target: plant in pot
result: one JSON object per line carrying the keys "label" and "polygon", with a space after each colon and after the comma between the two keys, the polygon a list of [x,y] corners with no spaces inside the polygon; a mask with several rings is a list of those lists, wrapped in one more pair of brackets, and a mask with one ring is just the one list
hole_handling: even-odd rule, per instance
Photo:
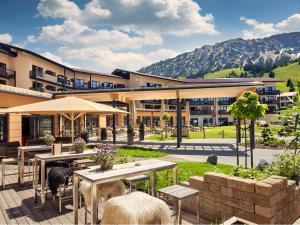
{"label": "plant in pot", "polygon": [[112,169],[115,162],[116,162],[117,156],[117,152],[115,148],[108,145],[103,145],[105,146],[100,147],[98,151],[97,150],[96,158],[95,160],[98,165],[100,165],[100,166],[102,170],[108,170]]}
{"label": "plant in pot", "polygon": [[101,140],[107,140],[107,129],[105,128],[101,128]]}
{"label": "plant in pot", "polygon": [[133,128],[130,124],[129,127],[127,129],[127,135],[128,143],[126,144],[130,145],[134,145],[133,144],[134,131]]}
{"label": "plant in pot", "polygon": [[144,122],[141,122],[139,128],[139,140],[142,141],[144,140],[145,134],[145,127]]}
{"label": "plant in pot", "polygon": [[82,138],[79,138],[75,139],[75,140],[73,144],[73,148],[76,153],[82,153],[84,151],[86,144],[86,143]]}
{"label": "plant in pot", "polygon": [[46,145],[49,146],[50,146],[54,143],[55,139],[52,135],[49,134],[47,135],[43,138]]}

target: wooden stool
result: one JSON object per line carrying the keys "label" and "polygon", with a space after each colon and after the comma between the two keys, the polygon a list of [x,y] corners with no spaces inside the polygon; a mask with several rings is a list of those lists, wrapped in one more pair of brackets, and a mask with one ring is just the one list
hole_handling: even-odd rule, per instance
{"label": "wooden stool", "polygon": [[5,176],[15,175],[19,173],[15,173],[7,174],[5,172],[5,166],[8,164],[18,163],[19,161],[19,159],[17,158],[4,158],[1,160],[2,166],[2,180],[1,178],[2,186],[3,190],[5,187]]}
{"label": "wooden stool", "polygon": [[137,184],[140,182],[149,180],[148,181],[148,194],[150,194],[150,181],[149,176],[145,175],[139,175],[137,176],[130,177],[125,179],[125,181],[129,182],[130,188],[130,192],[132,192],[134,187],[135,192],[137,189]]}
{"label": "wooden stool", "polygon": [[182,200],[193,197],[197,197],[197,223],[198,225],[200,221],[199,208],[199,191],[194,189],[179,185],[173,185],[168,187],[160,189],[159,192],[160,193],[164,195],[172,197],[174,201],[175,206],[175,211],[176,215],[174,223],[177,224],[182,224],[182,208],[181,210],[182,204]]}
{"label": "wooden stool", "polygon": [[73,161],[74,165],[79,167],[80,168],[85,168],[94,164],[95,162],[95,160],[87,159],[78,159],[80,160],[75,160]]}

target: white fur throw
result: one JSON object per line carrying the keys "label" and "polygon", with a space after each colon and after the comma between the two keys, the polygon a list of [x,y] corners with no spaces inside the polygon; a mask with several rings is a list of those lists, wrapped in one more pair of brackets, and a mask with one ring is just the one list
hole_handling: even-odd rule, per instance
{"label": "white fur throw", "polygon": [[101,224],[105,225],[112,224],[118,225],[119,224],[135,224],[133,225],[142,224],[171,224],[171,213],[168,206],[164,201],[141,192],[134,192],[127,195],[112,198],[108,200],[104,209],[103,218]]}
{"label": "white fur throw", "polygon": [[[107,200],[111,198],[112,197],[119,196],[124,194],[126,190],[124,183],[120,180],[115,181],[111,182],[97,185],[98,188],[97,193],[97,202],[99,202],[103,200]],[[91,184],[85,181],[81,181],[79,191],[83,194],[85,201],[86,206],[90,206],[91,204]]]}

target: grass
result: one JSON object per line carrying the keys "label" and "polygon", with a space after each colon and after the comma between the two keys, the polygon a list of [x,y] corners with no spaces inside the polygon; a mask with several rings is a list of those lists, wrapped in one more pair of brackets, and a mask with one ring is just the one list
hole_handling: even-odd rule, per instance
{"label": "grass", "polygon": [[[217,172],[221,172],[226,174],[230,174],[235,166],[222,164],[212,165],[208,163],[200,162],[177,162],[178,168],[179,182],[186,181],[188,181],[190,177],[195,176],[203,176],[203,174],[210,171]],[[157,177],[157,183],[156,188],[158,189],[169,186],[173,184],[172,176],[173,172],[169,170],[167,171],[162,171],[158,172]]]}
{"label": "grass", "polygon": [[226,77],[230,72],[234,71],[238,74],[240,74],[243,70],[244,69],[236,68],[232,68],[230,69],[226,69],[219,71],[214,72],[206,74],[205,75],[204,77],[207,78],[226,78]]}
{"label": "grass", "polygon": [[[283,81],[284,82],[280,82],[276,85],[278,89],[284,92],[290,91],[288,87],[286,87],[286,82],[290,77],[293,82],[296,88],[297,82],[300,81],[300,66],[297,62],[295,63],[291,63],[286,66],[279,67],[275,69],[274,70],[275,74],[275,78]],[[243,70],[239,68],[233,68],[231,69],[227,69],[211,73],[205,74],[204,77],[207,78],[223,78],[227,76],[231,71],[235,71],[239,75]],[[268,73],[266,73],[265,76],[268,77]]]}
{"label": "grass", "polygon": [[[205,133],[205,138],[235,138],[236,136],[236,130],[235,126],[219,126],[215,127],[207,127]],[[177,139],[169,136],[167,138],[161,139],[161,136],[158,134],[154,134],[146,138],[146,140],[163,141],[170,140],[174,140]],[[190,136],[188,138],[184,137],[182,138],[187,139],[195,139],[204,138],[204,136],[203,132],[190,132]],[[283,127],[279,125],[273,125],[268,128],[270,128],[273,135],[277,135],[277,132]],[[255,128],[256,136],[260,138],[263,127],[261,127],[257,127]]]}
{"label": "grass", "polygon": [[118,149],[118,156],[123,157],[142,158],[158,158],[166,156],[167,154],[158,150],[154,150],[140,147],[131,147],[123,146]]}

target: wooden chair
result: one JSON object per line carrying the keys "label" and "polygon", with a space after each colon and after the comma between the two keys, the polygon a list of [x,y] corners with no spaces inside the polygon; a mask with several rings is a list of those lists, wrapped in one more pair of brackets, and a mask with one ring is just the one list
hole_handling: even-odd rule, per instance
{"label": "wooden chair", "polygon": [[172,198],[174,202],[175,214],[175,218],[174,223],[177,224],[182,224],[182,208],[181,210],[183,200],[193,197],[197,197],[197,223],[198,225],[200,221],[199,208],[199,191],[191,188],[179,185],[173,185],[165,188],[163,188],[158,191],[159,193]]}
{"label": "wooden chair", "polygon": [[137,186],[139,182],[148,181],[148,194],[150,194],[150,180],[149,176],[145,175],[137,175],[139,176],[135,176],[124,179],[129,183],[130,187],[130,192],[135,191],[137,191]]}

